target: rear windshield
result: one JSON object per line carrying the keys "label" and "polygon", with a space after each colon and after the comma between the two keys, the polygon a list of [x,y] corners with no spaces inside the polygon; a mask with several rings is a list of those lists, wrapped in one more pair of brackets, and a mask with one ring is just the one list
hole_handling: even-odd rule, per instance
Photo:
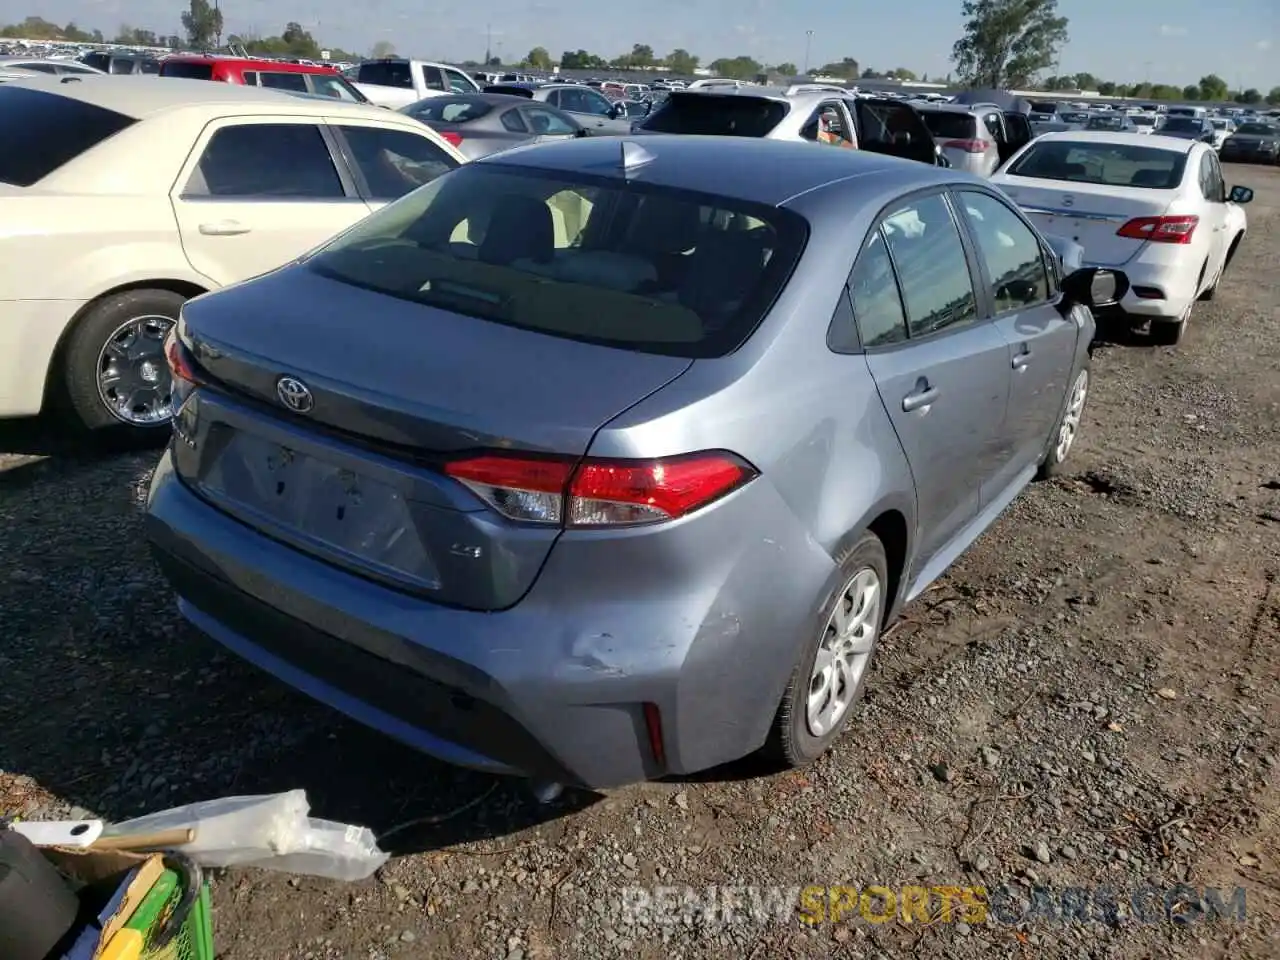
{"label": "rear windshield", "polygon": [[936,138],[955,139],[970,139],[975,137],[977,132],[976,118],[968,114],[948,111],[933,111],[923,110],[921,113],[923,120],[931,135]]}
{"label": "rear windshield", "polygon": [[1055,113],[1058,106],[1056,102],[1035,101],[1031,101],[1029,105],[1032,112],[1041,113]]}
{"label": "rear windshield", "polygon": [[1125,118],[1117,115],[1101,115],[1089,118],[1086,125],[1088,129],[1099,130],[1120,130],[1124,125]]}
{"label": "rear windshield", "polygon": [[1065,123],[1084,123],[1088,121],[1089,117],[1087,113],[1078,112],[1076,113],[1064,113],[1059,115],[1059,119]]}
{"label": "rear windshield", "polygon": [[1275,136],[1280,137],[1280,127],[1259,123],[1245,123],[1237,128],[1236,133],[1240,134],[1270,136]]}
{"label": "rear windshield", "polygon": [[1153,189],[1173,189],[1181,183],[1187,159],[1187,153],[1119,143],[1091,142],[1087,143],[1064,140],[1035,142],[1007,171],[1008,175],[1032,178]]}
{"label": "rear windshield", "polygon": [[106,73],[110,65],[111,59],[107,54],[100,52],[92,52],[84,55],[81,59],[82,62]]}
{"label": "rear windshield", "polygon": [[807,238],[806,222],[792,211],[725,198],[588,175],[569,175],[487,163],[463,166],[377,212],[309,258],[307,267],[329,278],[424,305],[552,335],[638,351],[694,358],[719,356],[734,350],[753,332],[788,279]]}
{"label": "rear windshield", "polygon": [[165,61],[160,67],[160,74],[165,77],[211,80],[213,76],[213,64],[177,61]]}
{"label": "rear windshield", "polygon": [[672,93],[665,102],[642,122],[641,129],[660,133],[749,137],[764,137],[773,130],[789,112],[789,104],[776,100],[732,94],[722,95],[699,93]]}
{"label": "rear windshield", "polygon": [[1132,123],[1137,126],[1154,126],[1156,118],[1148,116],[1140,116],[1136,115],[1129,117]]}
{"label": "rear windshield", "polygon": [[57,94],[4,84],[0,86],[0,130],[4,131],[3,147],[0,151],[0,182],[26,187],[34,184],[86,151],[136,122],[134,118]]}
{"label": "rear windshield", "polygon": [[480,118],[490,113],[494,108],[492,104],[481,100],[443,96],[427,98],[403,109],[404,113],[424,122],[466,123]]}
{"label": "rear windshield", "polygon": [[1176,132],[1200,132],[1203,128],[1203,124],[1202,120],[1183,117],[1170,117],[1161,127],[1161,131]]}
{"label": "rear windshield", "polygon": [[410,67],[408,61],[376,61],[361,64],[358,68],[358,82],[387,86],[412,89],[414,85],[410,71]]}

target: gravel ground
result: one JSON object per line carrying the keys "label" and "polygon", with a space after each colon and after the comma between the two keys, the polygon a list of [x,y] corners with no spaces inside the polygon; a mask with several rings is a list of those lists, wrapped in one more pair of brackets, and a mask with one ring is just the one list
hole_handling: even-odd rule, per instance
{"label": "gravel ground", "polygon": [[[886,638],[862,709],[839,748],[802,774],[743,764],[702,777],[535,805],[519,785],[441,766],[340,719],[228,656],[181,624],[140,539],[140,508],[155,451],[105,454],[57,440],[42,424],[7,425],[0,442],[0,622],[0,812],[42,816],[80,808],[113,818],[212,796],[306,787],[320,816],[372,825],[397,855],[374,879],[349,885],[233,869],[215,877],[216,935],[223,960],[436,957],[948,957],[1276,957],[1280,912],[1280,734],[1274,720],[1280,707],[1280,288],[1280,171],[1229,166],[1227,180],[1255,186],[1250,232],[1215,302],[1199,305],[1182,347],[1152,349],[1137,339],[1099,351],[1085,431],[1067,476],[1028,491]],[[990,923],[932,912],[933,922],[801,922],[793,888],[809,885],[981,885],[993,891]],[[1163,891],[1180,884],[1246,889],[1247,918],[1236,919],[1144,922],[1129,893],[1148,884]],[[1018,924],[995,901],[1024,902],[1034,888],[1103,887],[1116,891],[1122,908],[1063,923],[1040,912]],[[702,910],[709,886],[760,888],[736,892],[748,910]],[[646,910],[635,887],[666,907]]]}

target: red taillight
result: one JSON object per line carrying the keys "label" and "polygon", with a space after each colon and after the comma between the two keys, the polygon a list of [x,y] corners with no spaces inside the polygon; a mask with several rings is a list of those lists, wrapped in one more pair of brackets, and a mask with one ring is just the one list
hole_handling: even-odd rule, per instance
{"label": "red taillight", "polygon": [[175,381],[181,381],[190,385],[196,385],[200,383],[200,379],[197,365],[187,349],[178,338],[176,325],[170,329],[166,337],[164,345],[164,352],[170,372]]}
{"label": "red taillight", "polygon": [[511,519],[578,527],[591,527],[650,523],[678,518],[701,508],[754,478],[756,470],[736,456],[723,452],[710,452],[657,460],[576,460],[491,454],[450,462],[443,467],[446,474],[459,480],[500,513]]}
{"label": "red taillight", "polygon": [[458,133],[450,131],[440,132],[439,134],[446,142],[455,147],[459,147],[463,141],[464,138]]}
{"label": "red taillight", "polygon": [[1198,222],[1198,216],[1163,216],[1134,218],[1125,223],[1117,232],[1117,236],[1143,241],[1180,244],[1190,243]]}
{"label": "red taillight", "polygon": [[943,144],[944,148],[950,148],[977,154],[985,153],[991,145],[989,141],[978,139],[960,139],[947,141]]}

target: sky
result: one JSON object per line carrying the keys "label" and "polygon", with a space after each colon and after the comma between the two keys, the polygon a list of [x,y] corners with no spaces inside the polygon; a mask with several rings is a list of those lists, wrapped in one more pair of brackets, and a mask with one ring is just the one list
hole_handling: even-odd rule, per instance
{"label": "sky", "polygon": [[[298,20],[320,40],[366,55],[377,41],[389,40],[400,55],[447,61],[481,60],[490,29],[494,53],[516,63],[534,46],[545,46],[556,59],[565,49],[583,49],[611,58],[645,42],[660,56],[680,46],[704,61],[745,54],[765,63],[791,62],[803,68],[806,56],[813,67],[848,56],[880,71],[901,67],[939,77],[950,71],[949,50],[962,31],[961,0],[912,0],[853,4],[846,0],[656,0],[620,6],[588,0],[219,0],[228,33],[251,31],[262,35],[279,34],[286,20]],[[1280,85],[1280,0],[1059,0],[1059,13],[1069,19],[1070,40],[1060,53],[1059,74],[1089,72],[1102,79],[1190,84],[1212,71],[1234,87],[1269,89]],[[152,29],[161,34],[178,33],[183,0],[0,0],[0,22],[14,22],[33,12],[61,24],[73,20],[82,27],[112,33],[122,24]]]}

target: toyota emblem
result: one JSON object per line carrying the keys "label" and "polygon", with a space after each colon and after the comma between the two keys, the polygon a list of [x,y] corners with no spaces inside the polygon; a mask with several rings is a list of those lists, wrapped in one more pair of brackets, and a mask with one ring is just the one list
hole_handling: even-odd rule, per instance
{"label": "toyota emblem", "polygon": [[281,376],[276,385],[277,395],[281,403],[288,409],[296,413],[307,413],[311,411],[314,405],[314,398],[308,387],[299,379],[289,376]]}

